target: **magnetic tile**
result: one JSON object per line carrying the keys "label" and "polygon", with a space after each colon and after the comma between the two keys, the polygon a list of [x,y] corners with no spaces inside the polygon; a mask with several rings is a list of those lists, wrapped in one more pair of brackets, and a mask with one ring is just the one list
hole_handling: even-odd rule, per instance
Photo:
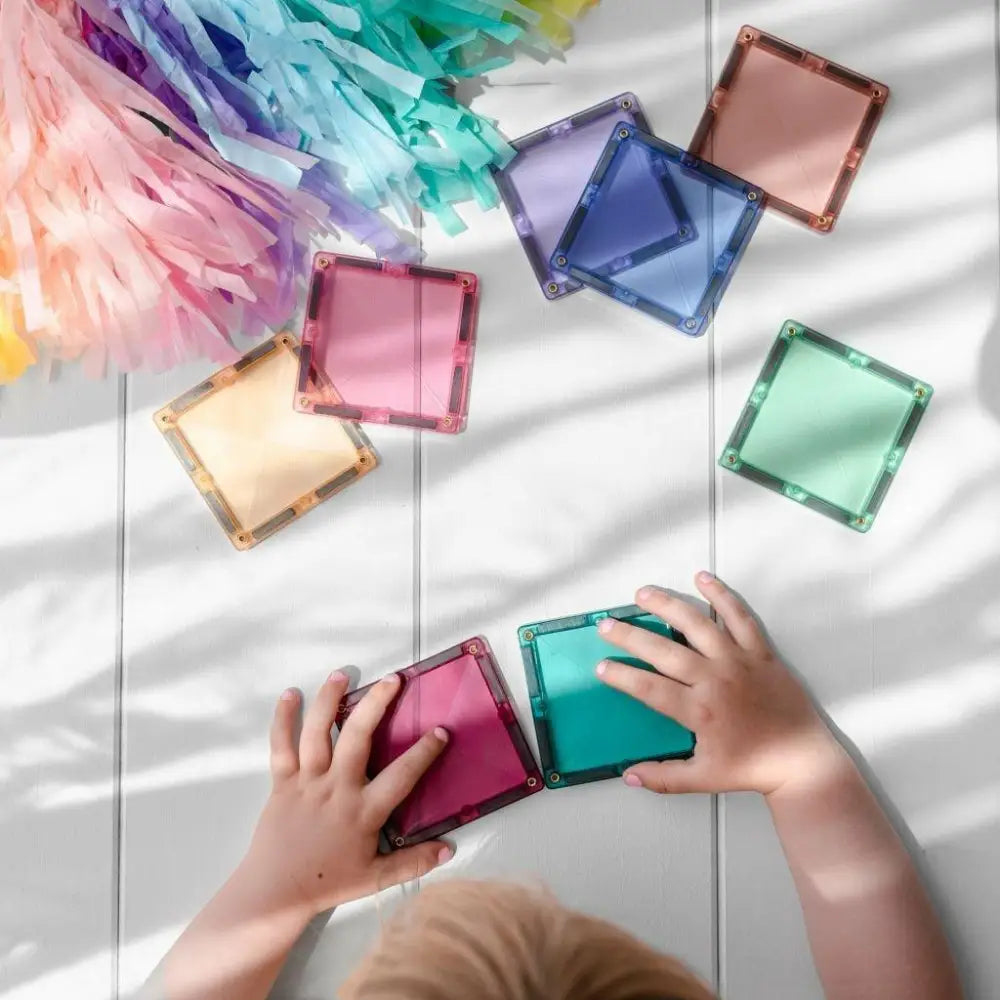
{"label": "magnetic tile", "polygon": [[622,775],[629,766],[643,761],[688,758],[694,753],[695,737],[691,731],[629,696],[606,685],[596,677],[595,667],[604,658],[651,670],[648,664],[630,657],[604,639],[597,631],[597,622],[609,616],[684,643],[684,638],[659,619],[633,605],[522,626],[518,631],[543,773],[548,787],[555,788]]}
{"label": "magnetic tile", "polygon": [[355,424],[338,420],[318,421],[294,411],[290,402],[297,383],[299,344],[290,334],[281,334],[255,348],[233,365],[219,371],[154,414],[155,423],[236,548],[247,550],[374,469],[378,461],[369,441]]}
{"label": "magnetic tile", "polygon": [[720,460],[721,466],[862,532],[869,531],[933,393],[931,386],[852,349],[794,320],[786,322],[767,358]]}
{"label": "magnetic tile", "polygon": [[636,95],[626,92],[586,110],[537,130],[511,142],[518,155],[503,169],[495,172],[497,186],[543,293],[548,299],[557,299],[582,287],[581,283],[551,268],[549,260],[618,122],[624,120],[648,132],[649,127]]}
{"label": "magnetic tile", "polygon": [[847,193],[877,127],[890,91],[887,86],[750,26],[742,26],[691,143],[691,151],[765,189],[768,205],[820,232],[830,232],[841,212]]}
{"label": "magnetic tile", "polygon": [[633,308],[639,309],[686,334],[696,337],[706,329],[757,225],[763,206],[762,190],[624,122],[618,123],[550,262],[553,267]]}
{"label": "magnetic tile", "polygon": [[[450,734],[449,745],[383,829],[390,846],[398,848],[439,837],[452,830],[542,789],[542,778],[519,724],[489,645],[483,637],[476,637],[398,672],[403,681],[399,695],[374,734],[368,774],[373,778],[435,726],[443,726]],[[349,694],[341,705],[338,718],[341,725],[372,686],[368,685]]]}
{"label": "magnetic tile", "polygon": [[475,274],[320,252],[314,260],[303,333],[300,373],[294,406],[303,412],[452,433],[463,430],[467,416],[478,304],[478,282]]}

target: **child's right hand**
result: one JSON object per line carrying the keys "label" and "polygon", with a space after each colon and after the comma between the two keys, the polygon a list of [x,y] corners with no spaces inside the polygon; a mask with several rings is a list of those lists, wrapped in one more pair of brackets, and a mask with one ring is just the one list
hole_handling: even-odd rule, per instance
{"label": "child's right hand", "polygon": [[623,775],[627,784],[662,792],[716,792],[750,790],[768,795],[784,787],[806,783],[849,761],[800,684],[779,660],[748,609],[721,581],[707,573],[698,573],[695,584],[727,627],[725,632],[692,605],[656,587],[644,587],[635,595],[638,605],[686,635],[690,649],[655,633],[608,618],[598,626],[605,639],[654,667],[659,675],[607,659],[596,666],[603,682],[634,697],[695,731],[697,740],[694,756],[686,761],[650,762],[633,766]]}

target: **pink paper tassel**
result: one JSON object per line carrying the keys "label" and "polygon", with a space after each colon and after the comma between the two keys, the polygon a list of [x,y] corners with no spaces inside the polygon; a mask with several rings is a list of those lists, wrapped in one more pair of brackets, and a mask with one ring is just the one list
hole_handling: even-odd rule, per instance
{"label": "pink paper tassel", "polygon": [[[158,369],[198,355],[226,363],[236,356],[229,333],[282,324],[293,307],[294,289],[288,272],[293,238],[284,211],[323,217],[324,206],[303,204],[310,199],[239,179],[212,149],[141,88],[93,54],[81,43],[69,1],[0,0],[0,381],[16,377],[32,359],[32,347],[59,359],[81,359],[94,372],[103,372],[109,362],[125,371],[144,366]],[[144,114],[164,123],[184,139],[183,144],[165,136]]]}

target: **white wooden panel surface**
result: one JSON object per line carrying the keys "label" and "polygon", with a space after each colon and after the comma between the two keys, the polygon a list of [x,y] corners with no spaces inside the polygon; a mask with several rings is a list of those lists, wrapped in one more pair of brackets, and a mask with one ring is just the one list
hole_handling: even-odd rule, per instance
{"label": "white wooden panel surface", "polygon": [[0,778],[4,791],[0,811],[0,993],[8,1000],[38,1000],[71,995],[82,1000],[105,1000],[113,990],[115,935],[115,816],[114,773],[118,568],[119,387],[116,381],[89,382],[78,371],[65,371],[50,384],[35,369],[13,386],[0,388]]}
{"label": "white wooden panel surface", "polygon": [[[751,23],[890,84],[892,98],[834,233],[821,237],[773,215],[763,221],[715,325],[718,418],[715,451],[718,455],[782,320],[793,317],[935,385],[936,394],[871,533],[862,536],[724,471],[718,473],[718,570],[756,606],[788,661],[804,673],[823,705],[865,756],[891,803],[911,828],[958,943],[971,998],[997,995],[1000,965],[995,943],[1000,885],[1000,759],[995,736],[1000,719],[998,511],[1000,472],[997,347],[997,155],[993,4],[986,0],[783,4],[716,0],[713,21],[713,71],[720,67],[741,24]],[[792,884],[762,803],[753,797],[730,796],[722,808],[723,974],[727,1000],[820,997]]]}
{"label": "white wooden panel surface", "polygon": [[[689,584],[692,573],[709,561],[708,354],[706,341],[682,338],[653,320],[587,289],[553,304],[543,298],[504,209],[471,219],[469,232],[454,240],[425,232],[424,243],[435,263],[473,269],[481,276],[483,289],[468,431],[455,441],[424,436],[421,502],[422,649],[426,654],[480,631],[488,637],[513,691],[519,713],[534,739],[515,628],[521,624],[630,602],[642,583]],[[471,875],[503,875],[545,881],[566,903],[621,923],[652,943],[679,953],[708,978],[712,973],[712,817],[709,797],[656,799],[614,781],[546,792],[461,832],[456,866]],[[620,0],[600,5],[582,22],[569,60],[540,66],[525,59],[491,78],[492,85],[472,105],[513,138],[630,89],[640,97],[653,126],[666,138],[685,143],[703,104],[705,81],[705,6],[699,1]]]}
{"label": "white wooden panel surface", "polygon": [[[889,82],[894,96],[835,233],[823,239],[769,215],[728,292],[713,335],[693,343],[588,292],[550,306],[541,299],[503,211],[470,218],[470,232],[453,241],[425,233],[429,263],[473,268],[484,284],[469,430],[457,439],[371,428],[384,467],[250,554],[233,551],[150,422],[151,411],[211,371],[208,365],[129,380],[126,422],[118,424],[118,386],[67,374],[48,388],[32,377],[0,394],[0,652],[4,668],[1,845],[10,864],[0,903],[0,988],[11,998],[113,996],[117,893],[121,878],[120,988],[127,996],[240,856],[266,791],[266,728],[277,692],[294,683],[311,692],[333,666],[355,665],[364,681],[478,631],[491,638],[525,722],[529,720],[513,628],[524,621],[622,602],[649,579],[682,588],[718,545],[718,568],[761,612],[783,651],[861,751],[917,840],[956,937],[972,998],[996,993],[1000,970],[995,948],[1000,771],[994,736],[1000,712],[997,500],[1000,481],[1000,331],[997,327],[997,200],[993,6],[983,0],[819,4],[606,0],[583,22],[569,58],[540,65],[527,58],[496,74],[474,103],[513,136],[628,88],[639,93],[659,134],[684,144],[740,23],[752,22]],[[544,879],[565,901],[619,921],[711,976],[717,929],[725,994],[731,1000],[819,996],[793,890],[761,803],[731,796],[722,807],[721,920],[715,929],[711,801],[700,796],[663,801],[608,783],[543,794],[460,832],[454,872]],[[862,537],[711,467],[775,332],[790,314],[932,382],[938,391],[873,533]],[[330,996],[396,895],[343,909],[307,937],[275,992],[282,997]],[[120,625],[124,644],[124,839],[121,872],[115,870],[115,659]],[[118,508],[119,434],[125,430],[125,506]],[[119,517],[125,524],[125,585],[117,582]]]}

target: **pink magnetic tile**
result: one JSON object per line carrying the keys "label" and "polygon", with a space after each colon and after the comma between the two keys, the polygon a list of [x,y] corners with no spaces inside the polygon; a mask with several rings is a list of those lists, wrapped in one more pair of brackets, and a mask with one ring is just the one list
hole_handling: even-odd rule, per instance
{"label": "pink magnetic tile", "polygon": [[315,256],[302,341],[300,376],[294,405],[300,410],[367,422],[396,424],[449,433],[461,431],[466,421],[478,299],[478,283],[475,274],[326,253]]}
{"label": "pink magnetic tile", "polygon": [[[374,734],[368,774],[373,778],[435,726],[443,726],[450,734],[449,746],[387,823],[384,831],[392,847],[402,847],[434,838],[542,789],[542,777],[519,725],[489,646],[482,637],[476,637],[398,672],[404,681],[396,700]],[[372,686],[368,685],[349,694],[339,708],[338,721],[341,725]]]}
{"label": "pink magnetic tile", "polygon": [[752,27],[744,26],[740,31],[691,144],[691,152],[765,189],[770,206],[822,232],[829,232],[841,212],[847,193],[880,119],[889,91],[884,85]]}

